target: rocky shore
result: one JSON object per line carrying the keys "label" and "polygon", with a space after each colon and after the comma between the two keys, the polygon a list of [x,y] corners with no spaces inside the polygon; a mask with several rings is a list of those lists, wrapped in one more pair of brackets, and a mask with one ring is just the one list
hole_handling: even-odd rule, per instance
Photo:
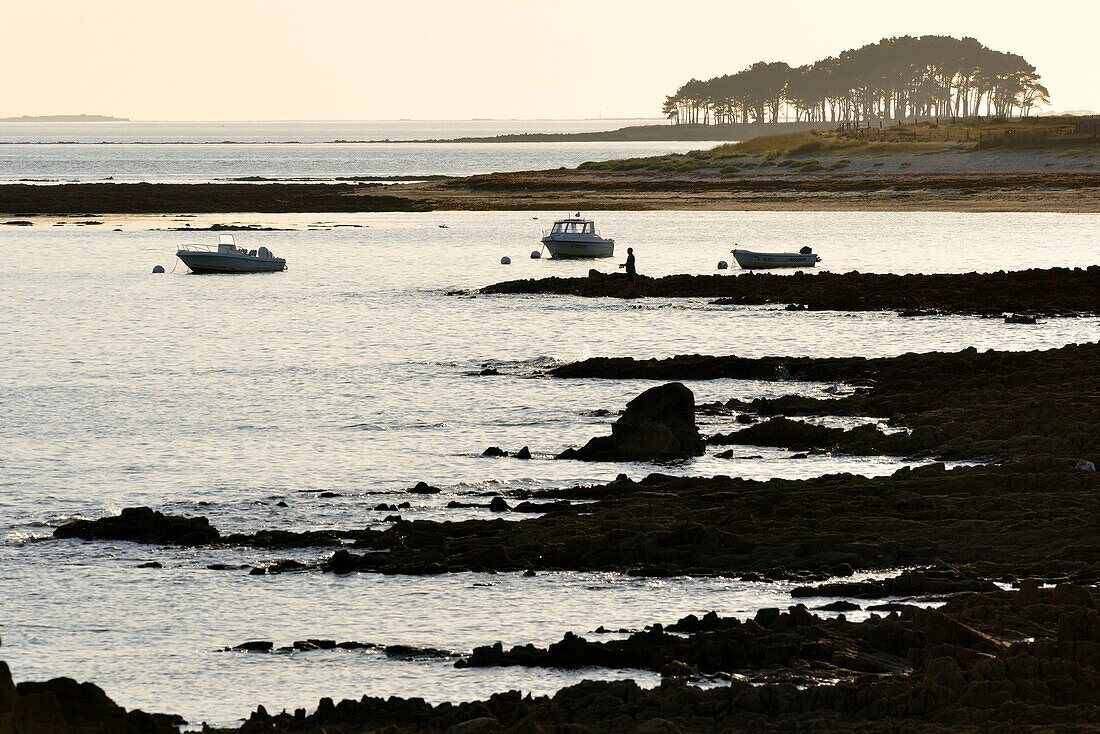
{"label": "rocky shore", "polygon": [[[673,477],[655,473],[637,483],[624,476],[609,484],[520,493],[514,499],[549,501],[542,515],[517,522],[494,519],[447,522],[399,519],[384,530],[367,528],[299,533],[271,531],[223,536],[203,518],[176,519],[139,507],[117,516],[58,527],[55,536],[171,544],[243,545],[270,549],[328,545],[336,550],[319,568],[334,573],[368,572],[426,574],[465,571],[613,570],[642,575],[727,575],[745,578],[821,579],[853,572],[942,562],[984,577],[1090,581],[1099,576],[1091,519],[1100,511],[1100,380],[1100,345],[1090,344],[1034,352],[976,352],[912,354],[891,358],[797,358],[677,357],[666,360],[595,359],[556,369],[555,377],[802,379],[845,383],[857,389],[841,397],[736,400],[700,406],[700,410],[743,417],[744,430],[710,436],[709,443],[781,446],[801,451],[834,451],[870,455],[886,453],[932,458],[1001,463],[948,469],[942,464],[900,470],[890,477],[870,478],[841,474],[806,480],[751,481],[728,477]],[[665,452],[671,444],[695,451],[679,397],[667,404],[674,422],[655,426],[648,407],[643,420],[628,422],[629,446]],[[890,433],[875,424],[853,429],[828,428],[798,419],[807,416],[876,417],[894,426]],[[687,388],[647,391],[656,406]],[[308,569],[296,560],[257,572]],[[513,510],[503,498],[492,511]]]}
{"label": "rocky shore", "polygon": [[[207,730],[219,734],[349,734],[369,731],[466,733],[516,731],[685,733],[690,732],[850,731],[865,732],[1084,732],[1100,730],[1100,595],[1095,588],[1063,583],[1050,588],[1025,580],[1016,591],[988,590],[953,594],[939,610],[902,605],[858,623],[815,615],[803,605],[762,610],[748,620],[691,615],[665,627],[657,623],[624,639],[594,643],[572,633],[545,649],[528,646],[504,650],[499,644],[478,649],[458,662],[459,667],[508,665],[650,669],[662,673],[662,684],[646,691],[632,681],[579,683],[549,696],[532,697],[513,690],[470,703],[431,705],[420,699],[362,697],[337,703],[325,697],[309,715],[304,709],[272,715],[261,706],[238,728]],[[160,734],[172,731],[173,718],[121,710],[96,687],[64,679],[13,686],[6,666],[0,663],[0,732],[15,734],[94,731],[109,734]],[[319,649],[304,640],[300,650]],[[706,688],[691,684],[701,679],[710,682]]]}
{"label": "rocky shore", "polygon": [[[711,445],[768,445],[796,450],[966,460],[977,465],[951,468],[936,462],[875,478],[838,474],[803,480],[677,477],[654,473],[637,482],[623,475],[611,483],[515,493],[487,506],[495,518],[453,522],[395,519],[389,528],[222,534],[204,517],[181,518],[146,508],[129,508],[117,516],[71,522],[55,530],[58,538],[209,547],[330,548],[321,562],[273,561],[249,572],[408,573],[604,571],[646,576],[723,575],[749,581],[796,580],[791,608],[762,610],[749,620],[695,615],[611,639],[570,633],[548,647],[487,645],[465,652],[305,638],[281,649],[265,639],[240,643],[232,651],[288,654],[336,649],[374,649],[390,656],[469,668],[510,666],[646,670],[662,674],[662,685],[645,691],[632,682],[585,682],[544,698],[503,693],[472,703],[431,705],[420,699],[321,700],[316,711],[273,714],[260,708],[235,732],[348,733],[366,731],[635,731],[668,732],[839,730],[869,732],[1100,731],[1100,548],[1096,541],[1100,511],[1100,343],[1031,352],[965,351],[869,359],[684,355],[666,359],[597,358],[555,368],[549,378],[692,380],[710,379],[799,380],[836,385],[819,397],[793,396],[695,404],[689,387],[674,382],[647,390],[630,404],[609,435],[596,438],[572,458],[660,458],[671,449],[689,457],[699,450],[693,411],[734,418],[743,428],[705,437]],[[91,731],[161,733],[168,720],[120,710],[95,692],[96,708],[57,697],[77,684],[51,682],[51,712],[48,726],[3,729],[19,705],[0,674],[0,732]],[[876,582],[851,578],[855,572],[913,569]],[[834,417],[870,420],[855,428],[834,428],[813,421]],[[529,511],[540,502],[543,513],[517,522],[499,519],[500,512]],[[864,622],[817,612],[873,611]],[[438,491],[423,482],[409,490],[410,497]],[[1091,271],[1063,271],[1067,278],[1095,277]]]}
{"label": "rocky shore", "polygon": [[501,282],[479,289],[481,294],[541,294],[627,298],[650,297],[672,298],[683,297],[715,299],[717,305],[785,305],[806,310],[870,311],[899,311],[904,315],[967,314],[999,317],[1007,313],[1058,316],[1069,316],[1100,313],[1100,266],[1083,269],[1058,268],[988,273],[940,274],[811,273],[780,275],[749,273],[734,275],[673,275],[655,278],[640,276],[631,284],[623,274],[590,271],[588,277],[530,279]]}
{"label": "rocky shore", "polygon": [[392,189],[372,189],[370,194],[365,193],[365,187],[352,184],[313,185],[309,184],[286,184],[228,183],[210,184],[91,183],[47,185],[0,184],[0,213],[16,216],[45,215],[195,213],[253,212],[270,213],[305,212],[356,212],[427,211],[427,206],[393,194]]}

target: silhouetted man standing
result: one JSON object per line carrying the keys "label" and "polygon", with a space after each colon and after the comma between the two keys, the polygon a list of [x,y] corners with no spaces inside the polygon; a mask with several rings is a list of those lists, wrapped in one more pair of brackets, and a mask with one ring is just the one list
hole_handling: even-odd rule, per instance
{"label": "silhouetted man standing", "polygon": [[630,282],[635,282],[636,271],[635,258],[632,247],[627,249],[627,258],[625,263],[619,265],[620,268],[625,268],[626,274]]}

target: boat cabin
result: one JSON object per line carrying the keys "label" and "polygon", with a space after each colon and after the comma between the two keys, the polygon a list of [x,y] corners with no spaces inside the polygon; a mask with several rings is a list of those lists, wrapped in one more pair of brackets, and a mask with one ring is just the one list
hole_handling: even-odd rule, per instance
{"label": "boat cabin", "polygon": [[235,245],[235,240],[233,235],[221,234],[219,238],[218,252],[223,252],[234,253],[239,252]]}
{"label": "boat cabin", "polygon": [[593,220],[579,219],[566,219],[555,222],[551,230],[551,235],[564,234],[585,234],[596,235],[595,225]]}

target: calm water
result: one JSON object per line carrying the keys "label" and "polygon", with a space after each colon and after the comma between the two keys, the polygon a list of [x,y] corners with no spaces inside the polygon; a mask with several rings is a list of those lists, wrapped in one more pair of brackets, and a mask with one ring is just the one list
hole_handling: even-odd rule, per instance
{"label": "calm water", "polygon": [[[37,218],[30,228],[0,227],[0,342],[7,348],[0,366],[0,629],[3,655],[19,680],[64,675],[96,681],[123,705],[178,712],[192,721],[231,722],[262,702],[271,709],[314,705],[318,696],[421,695],[432,700],[466,700],[514,686],[541,693],[608,671],[454,670],[447,661],[396,661],[368,651],[265,656],[213,652],[250,638],[281,643],[316,637],[468,649],[495,641],[548,643],[569,630],[641,625],[710,609],[741,615],[788,602],[787,587],[716,580],[642,580],[584,574],[338,578],[316,574],[250,578],[245,571],[206,571],[208,563],[258,563],[294,554],[239,550],[197,551],[43,540],[65,517],[101,515],[134,504],[209,517],[222,530],[386,526],[376,503],[411,500],[408,518],[488,517],[487,510],[445,510],[450,499],[487,501],[482,494],[608,480],[620,472],[803,477],[838,471],[878,474],[894,471],[901,461],[827,456],[791,461],[789,451],[747,449],[731,461],[709,456],[671,466],[550,461],[553,454],[608,430],[609,418],[592,417],[595,408],[618,409],[649,382],[553,381],[532,376],[540,368],[593,355],[659,356],[686,353],[761,355],[885,355],[936,349],[1034,349],[1096,339],[1098,319],[1066,319],[1019,327],[979,318],[902,319],[888,314],[791,313],[771,308],[721,308],[697,300],[629,302],[538,297],[447,297],[445,292],[515,277],[582,274],[593,265],[528,259],[553,212],[107,218],[92,227]],[[735,242],[764,246],[812,243],[829,269],[922,272],[1093,264],[1096,215],[616,212],[594,214],[604,230],[637,251],[642,273],[711,272]],[[163,231],[167,227],[235,220],[284,227],[290,231],[237,234],[242,246],[267,245],[290,262],[286,273],[252,276],[149,275],[155,263],[172,268],[176,243],[217,240],[214,234]],[[692,385],[699,400],[792,393],[821,395],[822,385],[725,380]],[[479,457],[488,445],[532,448],[533,462]],[[422,479],[445,491],[424,499],[401,491]],[[487,363],[502,370],[500,378],[469,375]],[[165,569],[136,569],[138,563],[156,559]],[[727,430],[730,424],[713,420],[704,431]]]}
{"label": "calm water", "polygon": [[680,152],[700,147],[700,143],[604,143],[584,142],[463,144],[373,143],[365,141],[406,141],[535,132],[561,133],[606,130],[635,124],[654,124],[655,120],[553,120],[495,121],[461,121],[177,123],[0,123],[0,183],[20,180],[47,183],[100,181],[193,182],[222,181],[245,177],[324,182],[343,177],[419,176],[437,174],[458,175],[577,166],[585,161]]}

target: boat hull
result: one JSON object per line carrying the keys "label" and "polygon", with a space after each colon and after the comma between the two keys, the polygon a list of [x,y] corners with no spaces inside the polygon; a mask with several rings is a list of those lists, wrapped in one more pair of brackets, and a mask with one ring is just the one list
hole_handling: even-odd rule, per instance
{"label": "boat hull", "polygon": [[218,252],[208,252],[185,250],[180,250],[176,254],[193,273],[198,274],[279,272],[286,269],[286,261],[282,258],[261,258],[252,256]]}
{"label": "boat hull", "polygon": [[542,243],[547,249],[553,259],[577,259],[614,257],[614,240],[607,239],[589,240],[565,239],[547,237],[542,239]]}
{"label": "boat hull", "polygon": [[742,269],[767,269],[815,267],[816,263],[820,261],[820,257],[816,254],[786,253],[762,253],[743,250],[733,250],[732,255]]}

